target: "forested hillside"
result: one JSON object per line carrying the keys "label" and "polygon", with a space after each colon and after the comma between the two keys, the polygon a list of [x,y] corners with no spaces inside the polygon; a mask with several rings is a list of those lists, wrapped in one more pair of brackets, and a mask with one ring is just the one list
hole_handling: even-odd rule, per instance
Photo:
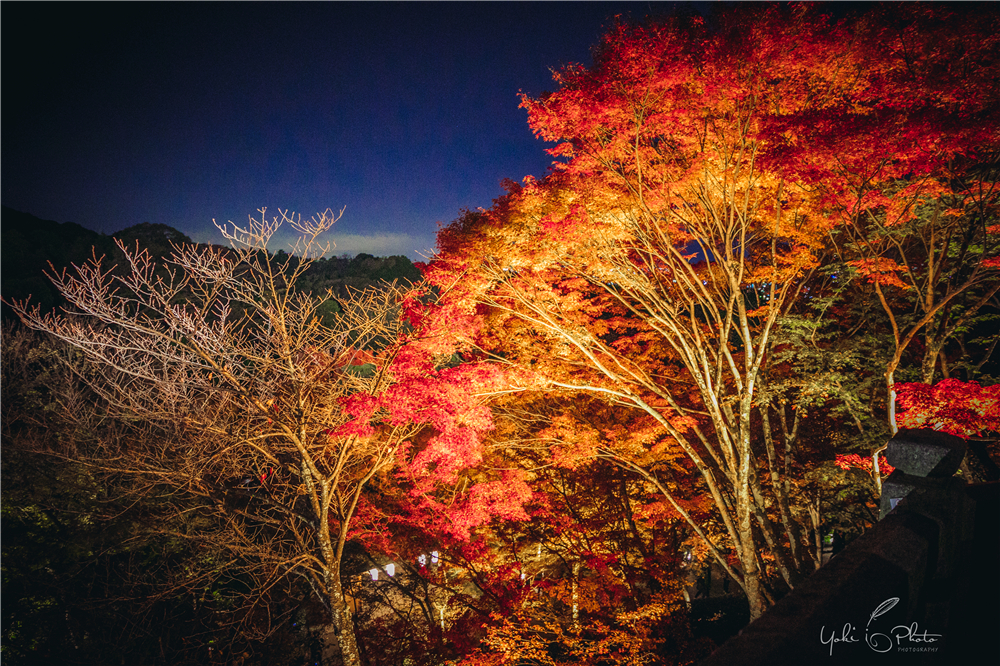
{"label": "forested hillside", "polygon": [[[169,257],[172,250],[171,243],[192,243],[190,238],[167,225],[141,223],[110,235],[96,233],[71,222],[60,223],[43,219],[2,206],[0,218],[0,293],[6,299],[22,299],[31,296],[33,301],[46,309],[62,304],[63,300],[45,274],[52,266],[58,271],[73,264],[80,265],[93,255],[106,257],[106,268],[123,265],[125,257],[114,241],[148,250],[157,259]],[[300,287],[322,295],[328,290],[339,296],[346,295],[349,289],[363,289],[384,282],[400,281],[414,283],[420,280],[420,273],[406,256],[376,257],[363,253],[353,257],[324,257],[314,263],[300,281]],[[10,318],[7,306],[3,306],[4,319]],[[278,257],[285,253],[278,248],[272,248]]]}

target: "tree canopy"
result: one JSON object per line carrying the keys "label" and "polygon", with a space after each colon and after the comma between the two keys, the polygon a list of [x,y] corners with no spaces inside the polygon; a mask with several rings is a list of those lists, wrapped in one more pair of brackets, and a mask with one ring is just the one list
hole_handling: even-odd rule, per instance
{"label": "tree canopy", "polygon": [[[119,242],[120,269],[95,259],[52,277],[73,313],[51,315],[18,301],[11,305],[24,322],[68,344],[64,393],[52,400],[54,444],[40,447],[16,419],[4,425],[30,455],[58,453],[82,488],[102,488],[165,520],[140,546],[162,539],[197,546],[174,559],[243,591],[244,625],[265,636],[304,607],[332,628],[324,659],[338,651],[344,663],[690,663],[711,651],[709,621],[698,617],[697,603],[730,594],[755,618],[824,562],[824,542],[857,536],[876,519],[885,443],[897,427],[931,427],[979,440],[984,455],[997,457],[997,320],[1000,315],[1000,191],[1000,13],[924,4],[874,5],[838,21],[822,5],[731,5],[706,17],[681,13],[641,23],[615,22],[595,48],[592,66],[566,65],[554,73],[555,90],[520,102],[554,160],[548,175],[512,182],[490,208],[466,211],[438,234],[438,252],[415,277],[401,258],[319,258],[335,216],[262,218],[226,231],[234,249],[172,244],[164,257]],[[38,508],[51,500],[17,495],[19,526],[48,539]],[[70,406],[111,419],[77,447]],[[298,252],[272,254],[267,242],[282,221],[303,234]],[[970,482],[997,467],[966,465]],[[281,607],[273,622],[256,611]]]}

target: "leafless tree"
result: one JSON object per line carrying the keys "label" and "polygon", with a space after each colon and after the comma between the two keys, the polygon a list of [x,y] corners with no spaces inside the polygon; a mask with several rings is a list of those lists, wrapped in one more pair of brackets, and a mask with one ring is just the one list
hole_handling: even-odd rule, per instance
{"label": "leafless tree", "polygon": [[[341,562],[365,486],[395,463],[394,451],[418,426],[386,426],[372,435],[342,434],[337,430],[351,419],[342,400],[351,395],[376,395],[392,384],[390,375],[369,362],[372,352],[389,358],[405,336],[396,308],[400,295],[395,286],[361,292],[336,301],[338,312],[324,315],[318,310],[330,298],[297,291],[296,282],[312,260],[330,250],[318,240],[340,216],[329,210],[308,220],[284,212],[268,221],[263,210],[245,226],[217,225],[233,247],[177,245],[168,261],[155,262],[148,251],[120,246],[128,261],[127,271],[111,271],[97,256],[83,265],[50,276],[69,303],[64,314],[46,314],[22,301],[10,305],[27,326],[47,332],[82,351],[92,371],[80,375],[116,416],[133,422],[137,427],[158,429],[162,437],[130,438],[128,447],[111,443],[90,455],[90,461],[105,470],[130,477],[136,489],[176,506],[178,518],[171,528],[180,536],[209,543],[244,568],[261,594],[291,575],[303,578],[328,610],[344,665],[360,664],[353,622],[341,586]],[[300,236],[290,254],[272,256],[267,249],[278,227],[287,222]]]}

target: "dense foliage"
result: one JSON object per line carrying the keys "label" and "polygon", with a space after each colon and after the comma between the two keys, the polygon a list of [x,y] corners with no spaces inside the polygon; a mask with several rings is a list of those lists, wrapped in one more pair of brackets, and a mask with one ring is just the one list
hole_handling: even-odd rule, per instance
{"label": "dense foliage", "polygon": [[[831,544],[853,539],[876,520],[881,480],[892,471],[878,455],[896,427],[930,427],[978,439],[984,456],[995,455],[1000,419],[996,357],[1000,280],[1000,15],[994,9],[964,13],[942,5],[874,6],[838,22],[813,5],[749,5],[612,27],[595,50],[593,67],[568,65],[555,74],[556,91],[521,103],[556,161],[547,177],[515,183],[487,210],[467,211],[439,234],[439,252],[417,278],[405,258],[308,258],[330,218],[288,219],[305,238],[299,253],[270,252],[273,224],[261,218],[246,236],[230,231],[236,249],[169,245],[170,229],[137,228],[101,262],[55,256],[80,268],[55,277],[56,287],[84,317],[59,317],[13,303],[21,320],[55,338],[4,329],[4,595],[3,657],[14,663],[101,663],[119,642],[146,663],[270,663],[284,649],[284,663],[423,664],[692,663],[822,565]],[[962,465],[969,481],[983,481],[995,464]],[[172,626],[162,643],[151,642],[153,622]]]}

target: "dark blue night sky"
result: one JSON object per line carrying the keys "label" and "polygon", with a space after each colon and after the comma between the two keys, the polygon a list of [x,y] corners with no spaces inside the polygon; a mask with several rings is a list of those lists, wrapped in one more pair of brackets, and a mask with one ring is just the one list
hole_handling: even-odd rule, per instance
{"label": "dark blue night sky", "polygon": [[289,208],[307,215],[330,207],[347,209],[333,236],[338,253],[406,254],[415,259],[432,251],[437,225],[457,218],[463,208],[487,207],[501,193],[500,180],[544,175],[550,162],[543,143],[533,138],[517,96],[519,89],[534,96],[552,87],[550,70],[568,62],[590,63],[590,49],[617,13],[638,18],[670,8],[662,3],[394,3],[222,4],[130,3],[96,4],[2,3],[2,204],[46,219],[74,222],[107,234],[141,222],[168,223],[199,241],[221,241],[210,220],[244,222],[258,207]]}

